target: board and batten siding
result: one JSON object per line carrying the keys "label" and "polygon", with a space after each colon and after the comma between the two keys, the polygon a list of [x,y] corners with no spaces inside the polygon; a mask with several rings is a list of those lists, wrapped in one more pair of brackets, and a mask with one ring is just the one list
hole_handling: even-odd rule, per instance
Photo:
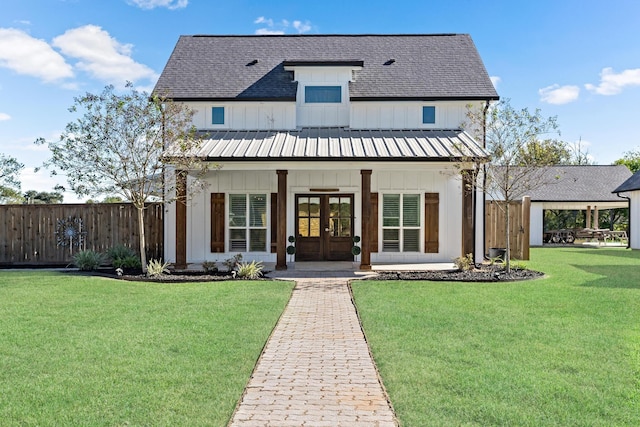
{"label": "board and batten siding", "polygon": [[[197,102],[188,102],[187,105],[194,109],[193,124],[198,130],[217,130],[222,129],[245,130],[269,130],[273,129],[284,130],[296,128],[296,109],[295,102],[235,102],[231,103]],[[225,107],[225,125],[212,125],[212,107]]]}
{"label": "board and batten siding", "polygon": [[[351,106],[351,116],[350,127],[354,129],[459,129],[463,123],[467,121],[468,101],[436,101],[432,102],[422,101],[382,101],[378,102],[360,101],[352,101]],[[432,124],[422,124],[422,106],[435,106],[436,123]]]}
{"label": "board and batten siding", "polygon": [[[297,101],[296,121],[298,127],[326,127],[349,126],[349,96],[348,83],[352,77],[351,69],[342,67],[338,68],[328,67],[295,67],[295,79],[298,83],[297,93],[296,97]],[[305,103],[305,86],[341,86],[341,103]]]}
{"label": "board and batten siding", "polygon": [[628,193],[622,193],[625,195],[630,197],[630,236],[629,234],[630,247],[633,249],[640,249],[640,191],[636,190]]}
{"label": "board and batten siding", "polygon": [[[384,193],[405,194],[420,194],[424,210],[425,193],[438,193],[439,202],[438,229],[439,239],[437,252],[426,254],[424,246],[420,252],[395,253],[379,251],[371,254],[371,261],[375,263],[388,263],[449,262],[460,254],[462,213],[461,180],[456,169],[449,165],[368,164],[317,162],[311,171],[308,163],[298,162],[285,165],[288,171],[287,214],[287,237],[295,233],[295,194],[309,194],[311,189],[330,192],[336,188],[342,194],[354,194],[354,229],[356,235],[361,235],[362,223],[361,189],[361,169],[372,168],[372,193],[377,193],[381,204]],[[251,170],[252,165],[228,164],[218,171],[210,172],[206,178],[207,188],[193,196],[188,205],[187,216],[187,259],[189,263],[199,263],[205,261],[222,261],[232,256],[225,240],[225,251],[216,253],[211,251],[211,194],[224,193],[228,199],[228,193],[272,194],[277,192],[277,176],[275,170]],[[175,261],[175,204],[167,204],[166,211],[165,260]],[[245,259],[275,263],[275,255],[268,247],[266,252],[245,254]],[[270,218],[267,222],[267,242],[271,241]],[[378,223],[382,224],[382,209],[378,209]],[[378,233],[379,248],[381,248],[382,233]],[[421,235],[424,236],[424,219],[421,223]],[[225,218],[225,230],[228,230],[228,218]],[[272,212],[269,205],[266,212]],[[228,170],[235,167],[239,170]]]}

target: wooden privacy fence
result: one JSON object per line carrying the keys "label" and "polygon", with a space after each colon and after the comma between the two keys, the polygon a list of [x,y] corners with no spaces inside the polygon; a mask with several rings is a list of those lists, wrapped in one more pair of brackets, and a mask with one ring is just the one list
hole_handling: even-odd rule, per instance
{"label": "wooden privacy fence", "polygon": [[[512,259],[529,260],[530,236],[530,198],[526,197],[521,201],[511,201],[509,207],[509,217],[511,256]],[[506,248],[506,226],[505,205],[505,201],[486,201],[485,206],[485,250],[487,255],[490,248]]]}
{"label": "wooden privacy fence", "polygon": [[[68,265],[72,260],[72,256],[80,250],[89,249],[102,252],[120,243],[139,252],[139,239],[137,209],[130,203],[112,203],[108,204],[56,204],[34,205],[0,205],[0,266],[17,266]],[[163,257],[163,205],[159,203],[147,204],[144,214],[147,257],[159,259]]]}

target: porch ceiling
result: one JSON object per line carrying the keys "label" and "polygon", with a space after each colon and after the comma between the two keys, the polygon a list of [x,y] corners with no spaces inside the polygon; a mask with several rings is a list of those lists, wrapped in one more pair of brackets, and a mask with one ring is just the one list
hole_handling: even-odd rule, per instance
{"label": "porch ceiling", "polygon": [[[282,131],[254,131],[222,130],[209,133],[200,148],[191,155],[210,161],[270,161],[279,160],[302,161],[352,161],[356,160],[399,161],[455,161],[488,160],[488,153],[467,133],[461,130],[358,130],[338,128],[303,128],[305,129]],[[172,157],[171,150],[167,150],[166,157]]]}

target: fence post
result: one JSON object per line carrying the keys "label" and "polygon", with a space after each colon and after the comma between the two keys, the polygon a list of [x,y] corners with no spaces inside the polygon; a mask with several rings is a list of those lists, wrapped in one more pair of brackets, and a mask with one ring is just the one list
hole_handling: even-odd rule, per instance
{"label": "fence post", "polygon": [[522,247],[521,251],[522,255],[522,260],[530,260],[530,220],[531,198],[530,196],[525,196],[522,200],[522,221],[521,221],[523,230]]}

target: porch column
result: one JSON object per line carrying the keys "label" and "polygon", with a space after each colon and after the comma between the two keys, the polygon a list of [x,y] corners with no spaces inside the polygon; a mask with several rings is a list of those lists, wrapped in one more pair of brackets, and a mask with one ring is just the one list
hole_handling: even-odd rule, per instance
{"label": "porch column", "polygon": [[594,206],[594,215],[593,217],[594,229],[600,229],[599,222],[599,211],[597,206]]}
{"label": "porch column", "polygon": [[361,229],[361,238],[360,242],[361,248],[361,257],[360,270],[371,270],[370,254],[371,248],[370,244],[372,231],[371,228],[371,217],[372,213],[371,200],[371,178],[372,170],[361,170],[361,178],[362,182],[361,187],[361,202],[362,208]]}
{"label": "porch column", "polygon": [[476,173],[474,170],[461,170],[462,178],[462,244],[461,246],[462,252],[461,256],[465,256],[470,253],[473,254],[473,258],[475,259],[474,237],[474,221],[473,200],[475,189],[474,185]]}
{"label": "porch column", "polygon": [[276,253],[277,259],[275,268],[278,270],[287,270],[286,257],[286,248],[287,244],[286,227],[287,223],[286,218],[287,192],[287,170],[277,170],[278,183],[277,204],[277,242]]}
{"label": "porch column", "polygon": [[176,170],[176,202],[176,214],[175,219],[176,233],[175,242],[176,246],[175,263],[174,267],[177,269],[185,269],[187,266],[187,259],[186,255],[187,249],[187,207],[186,203],[187,187],[187,172],[183,170]]}
{"label": "porch column", "polygon": [[587,206],[586,215],[586,221],[585,228],[592,228],[591,225],[591,206]]}

